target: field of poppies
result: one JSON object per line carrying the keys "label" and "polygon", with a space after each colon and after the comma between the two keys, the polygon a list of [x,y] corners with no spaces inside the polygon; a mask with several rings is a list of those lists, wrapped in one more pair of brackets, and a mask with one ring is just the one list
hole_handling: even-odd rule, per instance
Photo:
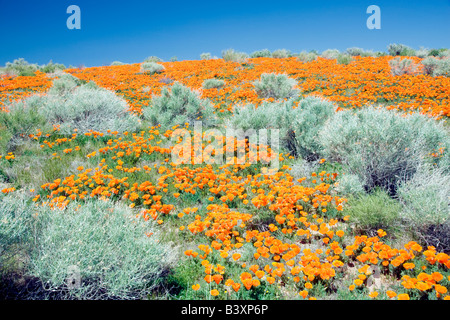
{"label": "field of poppies", "polygon": [[[153,56],[142,63],[56,70],[48,74],[38,70],[32,75],[0,74],[0,239],[1,297],[7,299],[328,299],[450,300],[450,129],[450,86],[448,49],[426,57],[385,54],[366,55],[346,53],[258,54],[248,56],[228,49],[221,59],[203,55],[201,60],[164,62]],[[279,148],[274,148],[273,139],[257,146],[250,133],[243,139],[225,136],[226,128],[279,130]],[[175,148],[180,148],[184,161],[176,164],[173,158]],[[193,141],[177,134],[182,129]],[[201,122],[203,131],[193,130]]]}

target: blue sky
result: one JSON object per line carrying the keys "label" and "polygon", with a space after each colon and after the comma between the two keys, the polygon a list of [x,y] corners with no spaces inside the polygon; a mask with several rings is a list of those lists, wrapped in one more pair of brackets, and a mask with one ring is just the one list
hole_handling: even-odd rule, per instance
{"label": "blue sky", "polygon": [[[130,63],[139,62],[154,54],[166,61],[175,56],[180,60],[198,59],[201,53],[207,52],[220,57],[222,50],[229,48],[249,53],[264,48],[271,50],[284,48],[296,52],[315,49],[319,51],[335,48],[341,50],[355,46],[369,49],[385,51],[389,43],[402,43],[417,49],[421,46],[432,48],[450,47],[450,0],[415,1],[411,0],[331,1],[327,0],[315,1],[254,0],[196,1],[136,1],[96,0],[20,1],[0,0],[0,35],[1,39],[0,66],[21,56],[31,63],[45,64],[50,60],[68,65],[100,66],[107,65],[116,60]],[[366,21],[370,15],[365,12],[369,5],[378,5],[381,10],[381,30],[369,30],[366,26]],[[65,12],[69,5],[78,5],[81,10],[81,30],[69,30],[65,24],[70,15]]]}

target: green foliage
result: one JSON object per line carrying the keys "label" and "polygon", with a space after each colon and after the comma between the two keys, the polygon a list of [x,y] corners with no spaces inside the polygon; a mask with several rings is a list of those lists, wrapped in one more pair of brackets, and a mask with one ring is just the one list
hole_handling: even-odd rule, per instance
{"label": "green foliage", "polygon": [[203,60],[210,60],[211,58],[211,53],[203,53],[201,54],[200,55],[200,59]]}
{"label": "green foliage", "polygon": [[394,44],[396,43],[388,45],[388,51],[389,55],[394,56],[414,56],[415,54],[415,50],[403,44]]}
{"label": "green foliage", "polygon": [[225,81],[218,79],[206,79],[203,83],[202,85],[203,89],[207,89],[216,88],[218,89],[225,85]]}
{"label": "green foliage", "polygon": [[255,51],[249,56],[252,58],[267,57],[271,57],[272,55],[272,54],[269,49],[264,49],[262,50]]}
{"label": "green foliage", "polygon": [[214,123],[214,109],[211,103],[207,100],[201,99],[198,94],[187,87],[176,81],[170,88],[170,90],[166,87],[163,88],[160,96],[152,96],[151,106],[144,109],[143,114],[144,118],[149,121],[153,125],[161,125],[162,129],[166,130],[176,125],[184,126],[185,122],[194,125],[194,121],[202,121],[203,126],[206,127]]}
{"label": "green foliage", "polygon": [[225,61],[229,62],[230,61],[234,62],[243,63],[248,59],[248,55],[246,53],[242,52],[238,52],[233,49],[229,49],[222,51],[222,57]]}
{"label": "green foliage", "polygon": [[275,58],[286,58],[290,56],[291,56],[291,52],[289,50],[283,49],[279,49],[272,52],[272,57]]}
{"label": "green foliage", "polygon": [[41,71],[45,73],[55,73],[56,71],[60,71],[66,69],[66,68],[63,64],[53,63],[51,59],[50,62],[46,65],[44,65],[40,67],[40,71]]}
{"label": "green foliage", "polygon": [[164,66],[158,63],[154,62],[145,62],[141,64],[141,71],[143,72],[147,72],[151,74],[163,72],[161,71],[165,70],[165,68]]}
{"label": "green foliage", "polygon": [[77,78],[69,74],[63,74],[57,79],[53,81],[53,86],[49,89],[48,94],[50,95],[54,95],[63,97],[67,95],[72,93],[75,89],[75,88],[81,84],[81,81]]}
{"label": "green foliage", "polygon": [[298,54],[297,55],[297,60],[304,62],[310,62],[316,60],[316,58],[319,56],[314,52],[309,52],[303,51]]}
{"label": "green foliage", "polygon": [[20,59],[15,59],[12,63],[7,61],[6,65],[5,70],[8,74],[11,74],[21,76],[34,76],[36,71],[40,68],[37,64],[31,64],[27,62],[24,58],[18,58]]}
{"label": "green foliage", "polygon": [[363,194],[365,192],[363,184],[360,180],[358,176],[353,174],[345,174],[339,176],[338,181],[337,191],[341,193],[343,195],[350,195],[355,196]]}
{"label": "green foliage", "polygon": [[426,168],[418,171],[411,180],[402,183],[398,190],[398,196],[403,205],[402,217],[417,228],[424,225],[438,225],[447,222],[450,217],[450,209],[449,205],[450,193],[450,175],[445,173],[441,170],[434,168],[435,169]]}
{"label": "green foliage", "polygon": [[120,132],[136,130],[139,125],[139,120],[133,115],[128,112],[128,106],[125,100],[119,97],[112,92],[101,88],[97,88],[93,85],[88,84],[74,89],[71,93],[64,96],[54,95],[49,94],[40,110],[41,114],[45,116],[51,124],[60,125],[60,132],[63,134],[71,134],[75,128],[82,134],[91,131],[102,132],[106,134],[109,130],[112,132],[116,131]]}
{"label": "green foliage", "polygon": [[276,100],[297,97],[299,94],[299,89],[294,88],[297,84],[296,80],[291,78],[284,74],[266,73],[262,73],[260,80],[253,82],[255,89],[257,93],[260,98],[272,98]]}
{"label": "green foliage", "polygon": [[413,62],[413,60],[406,58],[401,59],[400,57],[397,57],[389,61],[389,65],[391,69],[391,74],[395,76],[400,76],[405,74],[410,75],[414,74],[418,72],[418,65]]}
{"label": "green foliage", "polygon": [[364,57],[375,56],[375,53],[372,51],[365,50],[361,48],[356,47],[353,47],[346,49],[345,53],[351,56],[359,56]]}
{"label": "green foliage", "polygon": [[362,194],[355,198],[349,200],[348,207],[346,212],[350,217],[350,221],[354,222],[359,229],[368,232],[380,229],[386,230],[391,229],[397,220],[402,206],[395,200],[389,197],[389,195],[383,190],[377,189],[369,194]]}
{"label": "green foliage", "polygon": [[109,65],[112,66],[119,66],[124,65],[126,64],[120,61],[114,61]]}
{"label": "green foliage", "polygon": [[[108,201],[91,201],[80,206],[76,203],[72,203],[64,210],[52,210],[47,207],[42,208],[39,212],[39,226],[38,245],[32,253],[30,259],[30,274],[41,279],[47,290],[62,290],[67,287],[67,282],[72,268],[76,268],[80,272],[81,286],[68,290],[68,295],[82,299],[105,299],[109,298],[128,299],[142,298],[149,293],[158,285],[167,269],[174,261],[175,255],[173,249],[168,245],[161,244],[158,240],[158,235],[151,225],[135,216],[133,212],[125,206]],[[152,232],[152,236],[145,235]]]}
{"label": "green foliage", "polygon": [[334,115],[336,107],[334,104],[319,97],[307,97],[301,100],[298,106],[298,111],[295,118],[291,118],[294,124],[295,130],[295,136],[297,153],[307,160],[317,160],[322,152],[321,149],[321,145],[318,136],[326,121]]}
{"label": "green foliage", "polygon": [[351,173],[357,175],[368,189],[380,186],[394,192],[399,181],[405,181],[413,176],[420,164],[432,162],[430,154],[436,151],[444,145],[449,138],[444,128],[432,119],[420,114],[404,115],[390,110],[368,107],[356,112],[347,110],[336,113],[330,120],[326,122],[319,136],[324,151],[324,155],[347,166]]}
{"label": "green foliage", "polygon": [[46,117],[39,112],[39,110],[43,105],[41,97],[33,96],[22,101],[16,102],[8,107],[9,112],[0,112],[0,126],[3,130],[7,131],[10,135],[9,141],[6,148],[10,151],[28,139],[30,134],[36,134],[38,129],[44,129],[49,126]]}
{"label": "green foliage", "polygon": [[353,59],[351,55],[345,54],[339,54],[337,58],[337,62],[338,64],[342,64],[346,65],[350,63]]}
{"label": "green foliage", "polygon": [[337,59],[340,53],[339,50],[335,49],[329,49],[322,52],[321,56],[326,59]]}
{"label": "green foliage", "polygon": [[153,63],[163,62],[163,60],[156,56],[151,56],[147,58],[143,61],[146,62],[155,62]]}
{"label": "green foliage", "polygon": [[0,196],[0,250],[2,256],[5,256],[5,251],[10,250],[12,245],[24,245],[31,240],[32,236],[33,213],[35,210],[26,200],[27,196],[23,193],[17,193]]}

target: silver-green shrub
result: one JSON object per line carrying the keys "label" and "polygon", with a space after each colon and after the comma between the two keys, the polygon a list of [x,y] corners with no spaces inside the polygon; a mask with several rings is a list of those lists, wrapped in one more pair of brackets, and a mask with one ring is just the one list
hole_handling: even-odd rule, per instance
{"label": "silver-green shrub", "polygon": [[438,64],[433,73],[433,76],[444,76],[449,77],[450,75],[450,58],[443,58],[441,59],[440,59]]}
{"label": "silver-green shrub", "polygon": [[401,214],[403,219],[417,228],[417,227],[429,224],[435,225],[444,223],[450,219],[450,175],[437,168],[431,168],[427,167],[418,171],[411,180],[402,183],[398,189],[398,194],[399,201],[404,205]]}
{"label": "silver-green shrub", "polygon": [[329,49],[322,52],[321,57],[325,58],[326,59],[337,59],[340,53],[339,50],[335,49]]}
{"label": "silver-green shrub", "polygon": [[404,115],[391,110],[382,109],[371,107],[367,107],[356,112],[348,110],[338,112],[326,122],[321,131],[319,137],[325,156],[346,166],[352,174],[356,174],[368,189],[378,186],[394,191],[400,181],[406,181],[414,175],[419,165],[435,161],[430,154],[437,151],[446,144],[449,138],[445,129],[434,120],[420,114]]}
{"label": "silver-green shrub", "polygon": [[394,56],[414,56],[415,54],[415,50],[403,44],[394,44],[396,43],[388,45],[388,51],[389,55]]}
{"label": "silver-green shrub", "polygon": [[390,60],[389,63],[390,68],[391,72],[392,75],[397,76],[406,75],[404,74],[411,75],[417,73],[419,69],[417,64],[415,64],[413,60],[406,58],[401,59],[400,57],[396,57],[396,58]]}
{"label": "silver-green shrub", "polygon": [[336,108],[334,104],[322,98],[309,96],[301,100],[296,111],[295,117],[292,117],[291,120],[294,126],[296,146],[297,153],[307,160],[317,160],[322,152],[322,147],[318,136],[322,129],[326,121],[334,115]]}
{"label": "silver-green shrub", "polygon": [[228,62],[229,61],[241,63],[245,62],[248,58],[248,56],[246,53],[242,52],[238,52],[233,49],[229,49],[222,51],[222,58],[226,61]]}
{"label": "silver-green shrub", "polygon": [[361,48],[356,47],[352,47],[346,49],[345,53],[351,56],[359,56],[364,57],[375,56],[375,54],[373,51],[365,50]]}
{"label": "silver-green shrub", "polygon": [[158,62],[162,62],[164,61],[160,58],[156,56],[151,56],[147,58],[143,61],[146,62],[152,62],[156,63]]}
{"label": "silver-green shrub", "polygon": [[216,88],[218,89],[224,86],[225,85],[225,81],[218,79],[207,79],[203,81],[202,87],[203,89],[207,89]]}
{"label": "silver-green shrub", "polygon": [[141,71],[143,72],[147,72],[151,74],[163,72],[161,71],[165,70],[165,68],[164,66],[158,63],[154,62],[145,62],[141,64]]}
{"label": "silver-green shrub", "polygon": [[276,100],[282,99],[293,98],[297,97],[299,95],[300,91],[294,87],[298,84],[296,80],[291,78],[284,74],[267,73],[263,73],[259,80],[253,82],[256,92],[260,98],[272,98]]}
{"label": "silver-green shrub", "polygon": [[338,182],[338,186],[336,187],[336,191],[343,195],[350,195],[355,196],[363,194],[365,192],[363,183],[361,181],[357,175],[353,174],[342,174],[344,175],[339,175],[337,181]]}
{"label": "silver-green shrub", "polygon": [[145,119],[149,121],[154,125],[160,124],[162,129],[166,130],[171,128],[176,125],[184,126],[185,122],[193,125],[195,121],[202,121],[204,128],[215,123],[214,108],[208,100],[201,99],[198,94],[179,82],[175,82],[170,88],[166,87],[163,88],[160,96],[152,96],[151,105],[143,110],[143,115]]}
{"label": "silver-green shrub", "polygon": [[353,59],[351,55],[345,54],[339,54],[337,58],[337,62],[338,64],[342,64],[346,65],[350,63]]}
{"label": "silver-green shrub", "polygon": [[[58,209],[52,210],[47,207],[40,208],[38,217],[39,229],[37,245],[30,257],[30,267],[29,274],[41,280],[46,290],[53,291],[57,290],[66,294],[61,298],[96,299],[133,299],[146,298],[162,279],[163,275],[174,262],[176,251],[170,246],[159,241],[159,235],[151,224],[136,216],[134,212],[124,205],[110,201],[93,201],[82,204],[72,203],[64,209]],[[79,278],[73,276],[79,272]],[[69,279],[75,281],[68,284]]]}
{"label": "silver-green shrub", "polygon": [[124,65],[126,64],[120,61],[114,61],[109,65],[112,66],[119,66]]}
{"label": "silver-green shrub", "polygon": [[304,62],[310,62],[316,60],[316,58],[319,56],[315,53],[313,52],[309,52],[303,51],[296,55],[297,56],[297,60]]}
{"label": "silver-green shrub", "polygon": [[267,49],[262,49],[264,50],[258,50],[253,52],[250,56],[252,58],[267,57],[271,57],[272,55],[271,51]]}
{"label": "silver-green shrub", "polygon": [[40,112],[47,118],[50,123],[60,126],[60,133],[65,134],[70,134],[76,129],[82,134],[91,131],[91,130],[107,134],[107,130],[120,132],[129,131],[135,131],[139,125],[139,121],[137,117],[133,115],[128,111],[129,107],[126,101],[122,98],[118,97],[115,93],[102,88],[96,88],[91,85],[86,85],[75,88],[70,94],[64,96],[48,95],[45,100],[45,104],[40,108]]}
{"label": "silver-green shrub", "polygon": [[422,60],[421,62],[423,66],[423,70],[424,74],[431,75],[433,75],[438,65],[440,60],[434,57],[430,56]]}
{"label": "silver-green shrub", "polygon": [[213,57],[211,57],[211,53],[204,53],[200,54],[200,59],[203,60],[209,60]]}
{"label": "silver-green shrub", "polygon": [[75,77],[70,74],[64,74],[59,77],[59,78],[54,80],[53,83],[52,87],[49,89],[48,94],[51,95],[65,96],[73,92],[77,86],[79,86],[81,83],[79,79]]}
{"label": "silver-green shrub", "polygon": [[291,54],[291,52],[289,50],[285,49],[278,49],[274,51],[273,50],[272,54],[271,54],[273,58],[286,58],[290,56]]}
{"label": "silver-green shrub", "polygon": [[27,62],[24,58],[18,58],[20,59],[16,59],[11,63],[12,62],[7,62],[5,68],[6,73],[8,74],[22,76],[34,76],[36,71],[39,70],[39,66],[36,64],[31,64]]}

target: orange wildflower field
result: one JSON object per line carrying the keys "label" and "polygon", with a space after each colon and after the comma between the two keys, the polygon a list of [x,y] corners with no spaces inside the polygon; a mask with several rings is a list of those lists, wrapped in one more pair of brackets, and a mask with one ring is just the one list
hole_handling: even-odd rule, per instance
{"label": "orange wildflower field", "polygon": [[[161,276],[157,287],[150,297],[163,297],[171,299],[346,299],[400,300],[411,299],[450,300],[450,254],[418,238],[382,228],[369,229],[359,228],[357,222],[348,211],[353,197],[340,190],[341,165],[324,157],[314,160],[314,169],[304,174],[297,171],[298,156],[283,150],[274,155],[280,161],[279,170],[271,175],[262,164],[245,162],[220,164],[193,163],[175,164],[171,157],[174,145],[171,135],[178,126],[166,127],[147,123],[142,117],[143,111],[152,107],[152,99],[177,82],[189,88],[203,100],[210,101],[219,120],[232,118],[236,108],[249,103],[257,106],[276,99],[259,97],[253,82],[266,73],[284,74],[297,81],[295,88],[301,92],[294,105],[308,96],[319,96],[334,103],[336,113],[349,109],[356,111],[371,105],[407,114],[422,114],[445,126],[450,115],[450,78],[417,73],[393,76],[388,65],[393,56],[367,57],[357,56],[348,64],[338,64],[335,59],[318,58],[310,62],[303,62],[295,58],[250,58],[243,62],[226,61],[221,59],[163,62],[164,71],[152,73],[143,72],[139,63],[112,66],[66,69],[64,73],[72,75],[84,85],[91,81],[125,100],[130,114],[139,119],[139,128],[120,132],[116,130],[62,133],[60,125],[39,128],[20,137],[21,144],[9,145],[6,133],[1,135],[0,168],[2,198],[25,196],[36,217],[40,209],[45,207],[55,214],[64,214],[65,208],[93,201],[104,201],[113,207],[117,203],[124,204],[134,217],[148,228],[146,238],[171,247],[176,260]],[[8,114],[13,104],[34,95],[44,96],[62,74],[47,75],[38,71],[34,76],[0,76],[0,113]],[[224,80],[221,88],[203,89],[203,82],[208,79]],[[201,136],[203,151],[214,137]],[[191,132],[192,124],[180,124],[185,128]],[[407,57],[420,64],[421,58]],[[439,154],[445,154],[448,150],[441,148]],[[233,144],[236,153],[240,144]]]}

